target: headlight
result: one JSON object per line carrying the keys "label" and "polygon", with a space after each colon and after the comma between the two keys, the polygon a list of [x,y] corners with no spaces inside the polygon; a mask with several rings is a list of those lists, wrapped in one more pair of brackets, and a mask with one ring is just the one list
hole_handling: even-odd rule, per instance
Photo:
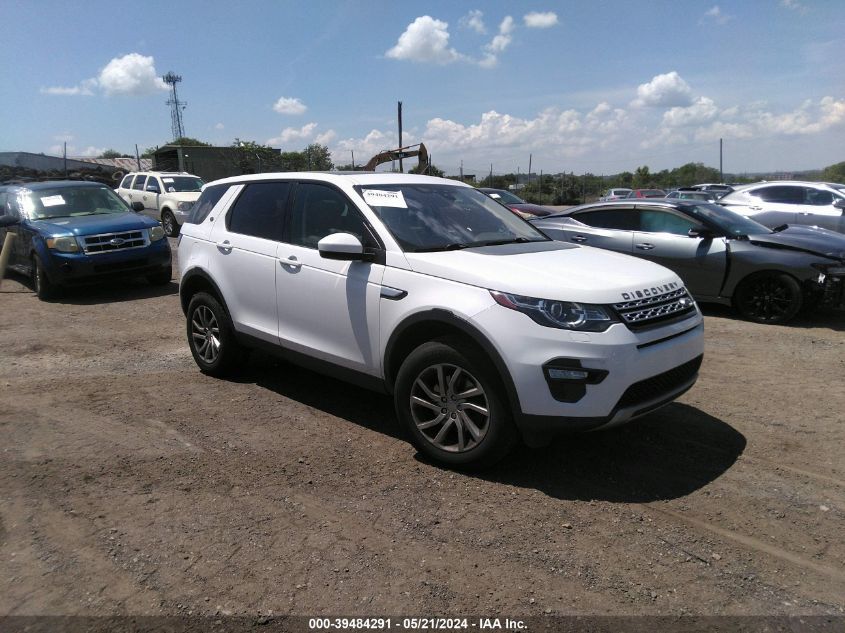
{"label": "headlight", "polygon": [[189,201],[184,201],[186,202],[182,202],[178,203],[177,207],[179,211],[185,212],[189,212],[192,207],[194,203]]}
{"label": "headlight", "polygon": [[160,226],[155,226],[150,228],[149,233],[150,241],[153,242],[162,239],[165,235],[163,228]]}
{"label": "headlight", "polygon": [[53,237],[46,240],[47,247],[57,251],[70,253],[79,251],[79,247],[75,237],[71,236],[63,236],[59,237]]}
{"label": "headlight", "polygon": [[502,306],[524,313],[537,323],[544,326],[573,330],[595,332],[602,332],[608,329],[617,319],[603,306],[554,300],[538,299],[495,291],[490,291],[495,301]]}

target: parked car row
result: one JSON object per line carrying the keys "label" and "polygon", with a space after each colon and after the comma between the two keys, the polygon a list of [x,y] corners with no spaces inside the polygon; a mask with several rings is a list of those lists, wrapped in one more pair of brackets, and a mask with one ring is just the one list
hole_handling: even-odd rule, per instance
{"label": "parked car row", "polygon": [[[248,350],[262,349],[319,371],[392,395],[397,415],[421,453],[450,466],[488,465],[501,458],[518,439],[540,446],[559,433],[614,427],[668,404],[694,385],[703,356],[703,319],[695,299],[732,305],[746,318],[763,323],[786,323],[802,309],[821,304],[842,305],[845,298],[845,235],[817,227],[780,225],[771,229],[728,208],[679,191],[677,198],[627,197],[530,217],[499,191],[483,192],[453,180],[402,174],[277,173],[235,177],[208,183],[181,218],[179,290],[189,348],[199,369],[215,377],[238,371]],[[61,286],[113,277],[146,276],[152,284],[170,282],[171,252],[161,224],[143,213],[161,214],[166,195],[178,193],[177,174],[139,173],[121,183],[132,205],[102,184],[78,182],[43,183],[0,188],[0,231],[17,231],[12,267],[31,276],[39,298],[48,298]],[[839,196],[836,185],[815,188]],[[749,185],[751,193],[771,184]]]}
{"label": "parked car row", "polygon": [[152,217],[160,220],[162,226],[169,237],[176,237],[181,227],[199,196],[204,182],[197,176],[183,172],[133,172],[126,175],[122,180],[116,191],[129,205],[139,201],[143,206],[143,212]]}

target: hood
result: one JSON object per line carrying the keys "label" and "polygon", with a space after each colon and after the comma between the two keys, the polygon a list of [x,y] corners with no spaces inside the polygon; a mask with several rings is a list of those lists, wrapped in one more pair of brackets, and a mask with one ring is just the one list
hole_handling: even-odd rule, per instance
{"label": "hood", "polygon": [[179,202],[195,202],[199,197],[201,192],[165,192],[160,195]]}
{"label": "hood", "polygon": [[802,226],[793,226],[789,225],[786,229],[769,234],[749,235],[748,239],[753,244],[764,247],[783,248],[798,250],[839,260],[845,260],[845,235],[826,229]]}
{"label": "hood", "polygon": [[543,206],[530,203],[505,203],[509,208],[518,210],[535,216],[542,217],[556,213],[556,210]]}
{"label": "hood", "polygon": [[30,221],[30,226],[41,233],[58,235],[71,233],[77,236],[127,231],[148,228],[160,224],[151,218],[131,212],[120,214],[109,214],[93,215]]}
{"label": "hood", "polygon": [[426,253],[405,252],[409,265],[416,272],[488,289],[538,298],[604,304],[625,301],[624,293],[629,295],[641,291],[658,294],[682,287],[682,282],[678,276],[667,268],[645,260],[604,250],[552,241],[546,242],[470,248],[464,250]]}

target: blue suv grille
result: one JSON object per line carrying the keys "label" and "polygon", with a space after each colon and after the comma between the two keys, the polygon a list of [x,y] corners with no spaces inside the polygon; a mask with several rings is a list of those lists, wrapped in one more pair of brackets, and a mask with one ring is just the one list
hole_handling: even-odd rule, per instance
{"label": "blue suv grille", "polygon": [[96,254],[146,247],[149,243],[146,230],[134,230],[125,232],[101,234],[97,235],[83,237],[83,249],[86,254]]}

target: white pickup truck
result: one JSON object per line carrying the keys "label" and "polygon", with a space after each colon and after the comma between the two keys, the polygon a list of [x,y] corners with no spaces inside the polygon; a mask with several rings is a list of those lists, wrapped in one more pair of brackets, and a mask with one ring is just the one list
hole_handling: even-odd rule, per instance
{"label": "white pickup truck", "polygon": [[176,237],[196,200],[204,183],[200,177],[184,172],[133,172],[124,176],[116,192],[128,203],[140,202],[144,204],[144,213],[160,220],[167,236]]}

